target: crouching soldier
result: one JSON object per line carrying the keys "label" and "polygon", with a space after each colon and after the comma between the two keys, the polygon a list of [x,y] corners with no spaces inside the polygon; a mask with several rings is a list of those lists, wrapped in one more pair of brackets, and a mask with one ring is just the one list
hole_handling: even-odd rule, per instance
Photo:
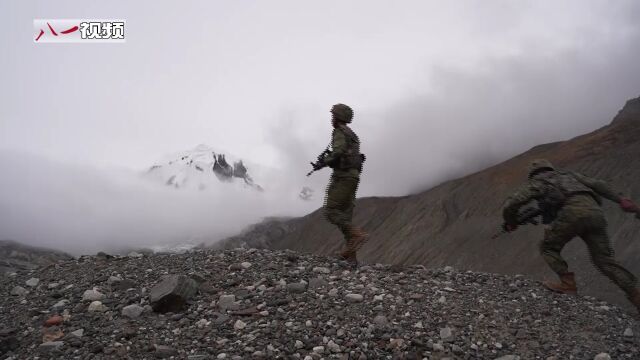
{"label": "crouching soldier", "polygon": [[601,208],[602,197],[619,204],[625,212],[640,212],[639,208],[629,199],[620,196],[610,189],[604,181],[590,178],[570,171],[557,169],[547,160],[540,159],[531,162],[528,182],[508,198],[503,209],[503,215],[506,229],[511,232],[517,228],[518,211],[521,207],[534,200],[538,201],[538,206],[543,212],[543,222],[548,225],[545,230],[544,240],[540,243],[540,251],[543,258],[560,279],[559,283],[543,282],[544,286],[553,291],[568,294],[576,294],[577,290],[574,273],[569,272],[568,264],[561,255],[562,248],[577,235],[586,243],[593,263],[597,269],[624,291],[629,299],[640,312],[640,294],[636,277],[616,261],[611,243],[607,233],[607,223]]}

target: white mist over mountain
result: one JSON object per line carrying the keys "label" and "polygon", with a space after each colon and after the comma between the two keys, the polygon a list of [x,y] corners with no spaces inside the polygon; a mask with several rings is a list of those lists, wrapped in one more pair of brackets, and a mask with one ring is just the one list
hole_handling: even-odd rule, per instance
{"label": "white mist over mountain", "polygon": [[[295,216],[304,214],[320,206],[322,198],[303,202],[298,196],[301,186],[293,181],[289,183],[274,170],[249,163],[244,163],[254,183],[250,185],[245,178],[219,179],[213,172],[213,156],[210,160],[203,155],[213,150],[205,146],[199,146],[194,149],[164,158],[173,164],[160,160],[152,170],[99,169],[86,166],[59,163],[43,157],[14,152],[0,152],[0,166],[3,170],[0,185],[0,239],[10,239],[33,245],[50,247],[78,255],[100,251],[117,251],[130,248],[158,248],[209,243],[237,233],[250,224],[255,223],[268,216]],[[180,180],[168,185],[164,176],[179,176]],[[237,162],[241,159],[224,156],[229,161]],[[173,161],[189,155],[190,160]],[[257,189],[258,182],[264,191]]]}

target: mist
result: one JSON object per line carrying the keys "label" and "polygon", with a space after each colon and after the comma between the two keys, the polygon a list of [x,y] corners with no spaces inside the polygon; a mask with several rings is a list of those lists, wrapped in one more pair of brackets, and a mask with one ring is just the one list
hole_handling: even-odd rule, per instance
{"label": "mist", "polygon": [[[329,109],[337,102],[349,104],[356,114],[352,124],[367,156],[358,196],[401,196],[421,192],[440,183],[490,166],[539,144],[568,139],[606,125],[629,98],[640,96],[640,1],[404,1],[400,4],[371,0],[304,2],[286,0],[231,2],[189,1],[90,2],[60,1],[0,2],[0,75],[5,86],[0,87],[0,237],[80,253],[182,243],[210,243],[235,233],[267,216],[302,216],[320,207],[330,172],[327,168],[306,178],[310,163],[329,144],[331,129]],[[139,176],[163,155],[190,149],[203,143],[269,170],[253,179],[266,190],[259,194],[222,186],[202,191],[180,191],[146,181]],[[126,18],[128,42],[114,45],[33,44],[33,18]],[[304,185],[316,191],[312,201],[302,202],[297,196]]]}
{"label": "mist", "polygon": [[273,186],[261,192],[244,189],[223,182],[204,191],[177,189],[154,183],[142,178],[141,174],[123,169],[99,169],[84,165],[63,164],[43,157],[14,152],[0,152],[0,168],[6,170],[0,178],[0,237],[57,249],[76,255],[94,253],[98,251],[119,252],[138,248],[154,249],[184,244],[211,244],[218,240],[238,233],[249,224],[261,221],[263,217],[303,213],[318,205],[299,199],[284,186]]}
{"label": "mist", "polygon": [[[473,72],[453,67],[438,67],[422,78],[424,93],[417,95],[407,90],[405,98],[380,109],[354,105],[355,117],[351,126],[361,138],[361,150],[368,155],[358,196],[402,196],[426,190],[444,181],[467,175],[506,160],[537,145],[569,139],[597,129],[608,124],[629,99],[640,96],[640,34],[637,30],[621,42],[611,42],[551,56],[529,54],[485,61],[482,71]],[[306,159],[312,160],[325,146],[331,132],[326,108],[312,109],[319,116],[310,122],[297,122],[290,119],[310,110],[301,107],[297,113],[293,108],[282,112],[281,121],[273,129],[273,135],[278,134],[278,153],[285,163],[298,165],[292,173],[303,173]],[[324,176],[313,182],[318,188],[327,181]]]}

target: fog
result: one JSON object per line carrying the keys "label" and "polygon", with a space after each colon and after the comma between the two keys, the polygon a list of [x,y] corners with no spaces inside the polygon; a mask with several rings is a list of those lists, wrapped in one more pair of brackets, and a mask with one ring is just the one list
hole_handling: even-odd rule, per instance
{"label": "fog", "polygon": [[101,250],[118,252],[140,248],[154,249],[176,245],[208,243],[240,232],[246,225],[260,221],[263,216],[270,215],[274,216],[308,211],[316,205],[299,200],[289,194],[280,192],[282,187],[271,187],[270,191],[258,192],[222,183],[205,191],[178,190],[143,179],[140,174],[121,169],[98,169],[87,166],[63,164],[41,157],[9,152],[0,152],[0,168],[9,170],[0,179],[0,226],[4,238],[15,239],[31,244],[60,249],[76,255],[91,253]]}
{"label": "fog", "polygon": [[[4,80],[0,92],[0,237],[80,253],[109,249],[189,242],[211,242],[235,233],[266,216],[300,216],[320,207],[329,173],[327,169],[308,178],[309,164],[328,144],[331,131],[329,108],[336,102],[348,103],[356,111],[352,128],[359,134],[367,159],[358,196],[396,196],[419,192],[452,178],[462,176],[507,159],[538,144],[567,139],[606,125],[628,98],[640,96],[640,24],[637,20],[640,4],[636,1],[521,1],[408,1],[393,6],[387,1],[349,1],[298,2],[285,0],[265,2],[110,2],[0,2],[0,77]],[[181,191],[146,182],[139,175],[165,154],[189,149],[203,142],[270,169],[255,180],[267,190],[261,194],[221,186],[205,191]],[[127,18],[127,44],[33,44],[31,23],[34,18]],[[314,188],[316,197],[310,202],[299,201],[297,194],[304,185]]]}

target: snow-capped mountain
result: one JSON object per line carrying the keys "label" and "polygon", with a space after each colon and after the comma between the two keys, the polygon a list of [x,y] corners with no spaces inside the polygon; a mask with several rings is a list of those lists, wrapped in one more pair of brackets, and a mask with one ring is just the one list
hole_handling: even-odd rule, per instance
{"label": "snow-capped mountain", "polygon": [[201,144],[190,150],[170,155],[154,164],[143,176],[147,178],[177,188],[186,188],[202,190],[224,183],[231,185],[259,191],[264,189],[254,181],[250,174],[250,170],[244,162],[240,159],[229,157],[225,153],[216,151],[207,145]]}

